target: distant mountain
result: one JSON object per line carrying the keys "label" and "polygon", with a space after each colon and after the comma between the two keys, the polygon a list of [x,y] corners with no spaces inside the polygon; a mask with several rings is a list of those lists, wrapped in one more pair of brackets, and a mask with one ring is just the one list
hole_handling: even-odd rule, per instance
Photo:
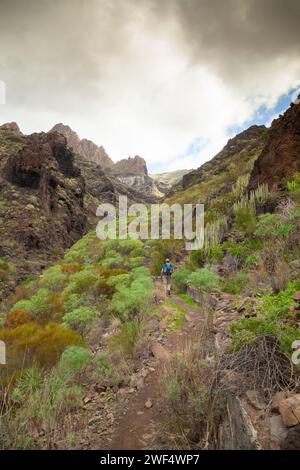
{"label": "distant mountain", "polygon": [[273,121],[268,135],[268,139],[264,148],[261,154],[254,164],[249,183],[249,190],[256,188],[260,184],[267,183],[269,187],[275,186],[284,186],[285,180],[296,172],[300,170],[300,101],[298,98],[297,103],[299,104],[292,103],[283,115]]}
{"label": "distant mountain", "polygon": [[112,160],[108,155],[102,146],[98,146],[90,140],[86,139],[80,139],[77,133],[74,131],[67,125],[59,123],[52,128],[50,132],[58,132],[66,137],[68,144],[73,150],[76,153],[80,155],[85,159],[101,166],[103,170],[118,175],[148,175],[146,161],[139,156],[131,157],[127,159],[123,159],[115,163]]}
{"label": "distant mountain", "polygon": [[[163,193],[159,191],[155,182],[148,175],[147,165],[145,160],[138,155],[124,159],[114,163],[107,154],[102,146],[99,147],[91,141],[86,139],[80,139],[77,134],[69,126],[62,124],[56,124],[50,132],[56,131],[65,136],[70,147],[75,153],[87,162],[94,163],[100,166],[104,176],[112,181],[118,180],[122,184],[124,194],[128,194],[128,188],[132,189],[131,194],[136,193],[141,198],[149,201],[153,201],[159,197],[163,196]],[[80,164],[80,159],[76,158],[79,166],[83,167],[87,170],[88,165]],[[88,180],[93,179],[91,171],[88,171]],[[120,184],[116,186],[116,193],[120,192]],[[98,168],[97,174],[100,172]],[[113,195],[109,196],[113,199]]]}
{"label": "distant mountain", "polygon": [[155,182],[158,188],[162,193],[166,193],[170,190],[172,186],[180,182],[181,181],[183,176],[191,171],[192,170],[186,170],[182,169],[184,170],[176,170],[174,171],[155,174],[151,174],[150,176]]}
{"label": "distant mountain", "polygon": [[114,164],[111,169],[114,174],[125,176],[128,175],[148,175],[147,165],[145,160],[139,156],[137,155],[134,157],[130,157],[127,159],[123,159]]}

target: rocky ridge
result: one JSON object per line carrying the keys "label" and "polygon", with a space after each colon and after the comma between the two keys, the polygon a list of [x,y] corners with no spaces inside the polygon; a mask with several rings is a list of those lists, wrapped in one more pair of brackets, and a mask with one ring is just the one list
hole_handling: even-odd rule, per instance
{"label": "rocky ridge", "polygon": [[84,198],[86,193],[85,182],[78,167],[75,165],[73,153],[67,146],[65,137],[55,132],[51,133],[41,133],[25,136],[21,134],[17,126],[5,125],[0,130],[0,199],[1,203],[0,246],[0,256],[6,260],[7,268],[3,286],[5,292],[12,290],[17,282],[29,273],[33,273],[42,269],[52,260],[62,255],[63,251],[84,235],[87,225],[87,217],[84,205]]}
{"label": "rocky ridge", "polygon": [[296,104],[292,103],[285,113],[273,121],[271,126],[266,144],[261,154],[254,164],[249,183],[248,190],[254,189],[259,185],[264,183],[268,184],[269,188],[276,186],[280,187],[284,186],[286,179],[298,171],[300,171],[300,103]]}

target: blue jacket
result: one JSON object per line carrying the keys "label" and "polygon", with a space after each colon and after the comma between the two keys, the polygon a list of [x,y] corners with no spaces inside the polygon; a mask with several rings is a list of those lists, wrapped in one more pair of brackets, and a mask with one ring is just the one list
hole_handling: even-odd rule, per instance
{"label": "blue jacket", "polygon": [[169,276],[171,276],[174,270],[174,269],[173,265],[169,262],[170,263],[164,263],[163,267],[162,267],[164,275]]}

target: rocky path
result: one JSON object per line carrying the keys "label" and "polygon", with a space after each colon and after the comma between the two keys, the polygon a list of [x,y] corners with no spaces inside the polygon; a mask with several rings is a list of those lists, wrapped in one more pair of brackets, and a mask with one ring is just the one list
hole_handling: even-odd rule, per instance
{"label": "rocky path", "polygon": [[[162,335],[161,342],[155,342],[151,345],[151,349],[154,356],[152,370],[145,379],[143,387],[131,400],[126,412],[115,424],[115,431],[113,434],[109,449],[113,450],[118,449],[122,450],[127,449],[135,450],[156,448],[158,438],[160,433],[161,415],[161,411],[159,399],[161,391],[161,384],[160,380],[171,355],[176,352],[180,352],[193,337],[203,326],[205,322],[204,313],[198,309],[187,304],[180,298],[173,294],[170,297],[170,301],[182,308],[186,311],[186,319],[181,329],[167,336]],[[159,283],[156,286],[159,295],[162,295]]]}
{"label": "rocky path", "polygon": [[[219,294],[214,312],[212,324],[209,324],[207,312],[203,309],[187,304],[184,300],[173,293],[168,299],[170,302],[165,303],[166,297],[162,283],[158,278],[155,282],[157,304],[160,310],[160,317],[153,324],[148,330],[148,336],[150,352],[146,357],[139,360],[129,382],[121,386],[117,391],[110,389],[102,391],[97,389],[96,384],[90,386],[83,403],[84,414],[81,409],[72,419],[74,425],[74,417],[77,439],[77,448],[85,449],[128,450],[145,450],[156,449],[169,444],[163,442],[161,430],[162,426],[161,392],[163,375],[172,354],[183,351],[193,342],[197,340],[209,325],[210,331],[215,333],[212,337],[212,350],[217,339],[224,341],[228,324],[237,315],[232,306],[233,300],[229,294]],[[165,324],[174,314],[174,310],[171,306],[180,308],[180,312],[185,312],[185,317],[181,327],[169,331]],[[67,443],[61,442],[58,448],[65,448]]]}

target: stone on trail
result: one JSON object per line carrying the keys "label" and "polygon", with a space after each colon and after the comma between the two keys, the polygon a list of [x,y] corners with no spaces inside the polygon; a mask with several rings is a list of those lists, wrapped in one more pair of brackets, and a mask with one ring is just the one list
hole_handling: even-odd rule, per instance
{"label": "stone on trail", "polygon": [[145,403],[145,408],[150,409],[153,405],[153,403],[150,398],[148,398]]}

